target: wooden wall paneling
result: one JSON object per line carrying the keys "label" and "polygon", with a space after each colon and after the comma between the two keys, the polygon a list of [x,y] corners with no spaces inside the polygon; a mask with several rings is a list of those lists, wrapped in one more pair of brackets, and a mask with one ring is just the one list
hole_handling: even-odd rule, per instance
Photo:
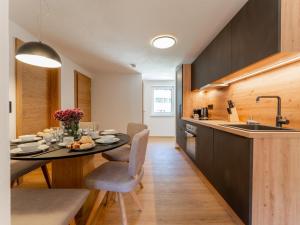
{"label": "wooden wall paneling", "polygon": [[299,51],[300,49],[300,0],[281,0],[281,49],[282,51],[291,52]]}
{"label": "wooden wall paneling", "polygon": [[280,139],[254,139],[253,166],[253,183],[252,206],[252,225],[294,225],[299,223],[300,219],[299,209],[300,201],[300,172],[300,152],[299,150],[300,142],[299,138],[291,139],[284,138]]}
{"label": "wooden wall paneling", "polygon": [[193,112],[192,98],[191,91],[191,64],[184,64],[183,67],[183,117],[188,117],[192,116]]}
{"label": "wooden wall paneling", "polygon": [[84,122],[90,122],[91,120],[91,78],[77,71],[74,71],[74,78],[75,88],[74,86],[75,94],[75,107],[79,108],[84,112],[84,116],[82,120]]}
{"label": "wooden wall paneling", "polygon": [[282,115],[286,117],[290,120],[290,124],[284,127],[296,128],[300,128],[300,95],[299,97],[300,81],[299,75],[300,67],[300,61],[263,74],[232,84],[228,88],[209,90],[211,91],[194,92],[192,93],[193,97],[193,106],[194,108],[206,106],[208,104],[214,104],[214,109],[210,111],[210,117],[213,119],[218,119],[227,120],[227,113],[226,109],[227,105],[227,100],[230,99],[235,102],[241,121],[246,121],[251,115],[255,121],[256,120],[261,123],[272,125],[275,125],[276,108],[277,102],[271,99],[263,99],[258,103],[256,103],[256,97],[260,95],[278,95],[282,97]]}
{"label": "wooden wall paneling", "polygon": [[[23,65],[16,60],[15,61],[15,67],[16,85],[16,135],[18,136],[22,134],[22,129],[23,123],[22,116],[23,112],[22,103],[22,77],[20,73],[17,71],[21,71]],[[23,43],[21,40],[17,39],[15,39],[15,49],[18,49]]]}
{"label": "wooden wall paneling", "polygon": [[60,83],[61,70],[59,69],[50,69],[48,70],[49,76],[49,88],[50,92],[49,96],[50,106],[50,126],[53,127],[58,127],[59,125],[59,121],[55,120],[53,115],[55,111],[61,109],[61,81]]}

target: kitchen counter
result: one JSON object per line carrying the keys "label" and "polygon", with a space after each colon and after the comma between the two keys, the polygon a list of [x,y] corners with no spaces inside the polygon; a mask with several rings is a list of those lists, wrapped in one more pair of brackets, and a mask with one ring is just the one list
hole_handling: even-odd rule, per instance
{"label": "kitchen counter", "polygon": [[223,126],[221,125],[238,124],[226,121],[218,120],[198,120],[182,117],[182,121],[199,125],[197,133],[195,161],[198,167],[219,193],[243,221],[247,225],[291,225],[298,224],[300,220],[300,215],[296,209],[300,204],[300,194],[299,190],[300,184],[300,131],[251,131],[235,128]]}
{"label": "kitchen counter", "polygon": [[244,124],[240,122],[232,122],[220,120],[196,120],[191,118],[183,117],[182,116],[182,120],[193,123],[205,126],[224,131],[230,133],[248,138],[256,139],[261,138],[276,138],[274,139],[281,138],[300,138],[300,131],[287,131],[289,132],[283,131],[251,131],[235,128],[224,126],[221,125],[240,124]]}

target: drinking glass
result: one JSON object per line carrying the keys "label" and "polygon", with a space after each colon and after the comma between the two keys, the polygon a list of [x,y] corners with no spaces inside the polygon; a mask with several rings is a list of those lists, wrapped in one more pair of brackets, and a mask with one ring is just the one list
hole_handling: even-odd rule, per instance
{"label": "drinking glass", "polygon": [[44,138],[45,144],[49,146],[51,145],[51,143],[53,136],[52,134],[45,134],[43,138]]}
{"label": "drinking glass", "polygon": [[58,132],[58,138],[60,143],[64,142],[63,141],[64,135],[64,129],[63,128],[59,128],[57,134]]}
{"label": "drinking glass", "polygon": [[51,128],[52,132],[51,133],[53,137],[54,140],[55,138],[55,142],[58,142],[59,141],[59,137],[58,132],[60,128],[58,127],[53,127]]}

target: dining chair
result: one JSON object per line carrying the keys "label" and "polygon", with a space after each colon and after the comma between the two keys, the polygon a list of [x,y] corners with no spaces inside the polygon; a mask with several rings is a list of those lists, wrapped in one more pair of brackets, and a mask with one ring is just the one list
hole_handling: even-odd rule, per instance
{"label": "dining chair", "polygon": [[89,191],[84,189],[30,189],[16,188],[11,190],[11,224],[14,225],[57,225],[68,225],[73,219],[73,223],[76,215],[88,197]]}
{"label": "dining chair", "polygon": [[111,151],[106,152],[102,153],[102,156],[106,159],[110,161],[119,161],[128,162],[129,160],[130,145],[134,135],[148,128],[147,125],[139,123],[128,123],[127,128],[127,135],[130,137],[128,145],[125,145]]}
{"label": "dining chair", "polygon": [[18,182],[18,179],[28,173],[38,168],[41,168],[46,182],[49,189],[50,187],[51,189],[51,182],[48,170],[46,165],[50,162],[48,161],[37,160],[31,161],[11,160],[10,164],[11,178],[11,187],[13,187],[13,186],[16,181]]}
{"label": "dining chair", "polygon": [[124,201],[122,193],[129,193],[138,207],[141,212],[142,210],[142,206],[134,190],[141,181],[144,173],[143,166],[145,159],[148,140],[149,134],[149,130],[145,129],[134,136],[132,140],[131,148],[129,156],[129,162],[124,162],[110,161],[103,164],[97,168],[86,177],[85,181],[86,187],[91,189],[102,190],[117,193],[118,200],[121,214],[122,221],[122,225],[127,225],[127,219]]}

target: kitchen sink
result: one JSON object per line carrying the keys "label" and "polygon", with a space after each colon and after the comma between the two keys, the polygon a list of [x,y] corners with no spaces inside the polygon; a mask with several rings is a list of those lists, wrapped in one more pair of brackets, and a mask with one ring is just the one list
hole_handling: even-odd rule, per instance
{"label": "kitchen sink", "polygon": [[296,131],[296,130],[285,128],[269,126],[257,124],[250,124],[252,125],[244,124],[229,124],[227,125],[223,125],[223,126],[235,128],[240,129],[252,131],[258,131],[265,132],[267,131],[272,132],[276,131],[283,132],[292,132]]}

